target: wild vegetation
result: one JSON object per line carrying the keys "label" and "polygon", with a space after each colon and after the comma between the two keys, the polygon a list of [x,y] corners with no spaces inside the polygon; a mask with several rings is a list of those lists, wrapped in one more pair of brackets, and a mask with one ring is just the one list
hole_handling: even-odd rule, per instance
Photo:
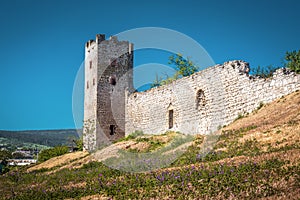
{"label": "wild vegetation", "polygon": [[62,155],[67,154],[65,153],[69,152],[69,148],[66,146],[58,146],[51,148],[42,150],[39,154],[38,161],[38,162],[42,162],[50,159],[51,158]]}
{"label": "wild vegetation", "polygon": [[[30,168],[26,167],[11,171],[0,177],[0,190],[2,199],[94,199],[193,199],[299,199],[300,189],[300,112],[300,91],[279,99],[271,104],[261,105],[256,111],[219,130],[220,134],[217,141],[208,154],[202,154],[201,150],[208,136],[195,135],[194,141],[182,155],[168,167],[152,171],[140,173],[130,173],[110,168],[95,159],[90,155],[78,152],[57,157]],[[147,143],[156,147],[151,150],[156,151],[168,143],[157,145],[150,142],[156,141],[159,136],[146,137],[141,133],[136,133],[115,144],[126,143],[131,148],[130,144]],[[173,132],[164,134],[172,136]],[[144,150],[148,151],[152,148]]]}
{"label": "wild vegetation", "polygon": [[275,67],[271,65],[269,65],[265,67],[258,66],[252,69],[251,68],[251,72],[253,76],[257,76],[263,78],[268,78],[273,76],[273,73],[278,69],[282,67]]}
{"label": "wild vegetation", "polygon": [[[173,67],[176,71],[176,72],[173,76],[169,76],[167,73],[164,78],[160,76],[156,75],[156,78],[150,87],[152,88],[168,84],[175,80],[176,80],[183,77],[192,75],[193,74],[199,70],[199,67],[194,64],[192,60],[191,62],[190,57],[184,58],[182,54],[178,53],[177,54],[170,55],[168,64]],[[270,65],[262,67],[263,66],[259,66],[251,68],[251,75],[256,76],[263,78],[268,78],[273,76],[273,74],[277,69],[282,68],[287,68],[294,72],[298,74],[300,73],[300,49],[297,53],[297,51],[286,52],[284,59],[284,64],[281,66],[274,66]]]}
{"label": "wild vegetation", "polygon": [[299,49],[297,53],[297,51],[287,52],[286,53],[285,58],[286,62],[285,65],[286,67],[292,69],[290,70],[294,71],[299,74],[300,72],[300,51]]}
{"label": "wild vegetation", "polygon": [[177,54],[171,55],[169,58],[169,62],[168,62],[176,71],[176,72],[173,76],[169,76],[167,73],[165,78],[164,78],[156,76],[156,78],[152,84],[151,83],[151,88],[156,87],[163,85],[165,85],[170,83],[173,81],[183,77],[192,75],[193,74],[199,70],[199,67],[198,67],[191,61],[189,57],[185,58],[184,58],[182,54],[178,53]]}
{"label": "wild vegetation", "polygon": [[282,68],[287,68],[294,72],[298,74],[300,73],[300,49],[297,53],[297,51],[286,52],[284,59],[284,64],[281,66],[275,66],[269,65],[264,67],[258,66],[251,69],[251,74],[254,76],[258,76],[264,78],[268,78],[273,76],[273,74],[277,69]]}

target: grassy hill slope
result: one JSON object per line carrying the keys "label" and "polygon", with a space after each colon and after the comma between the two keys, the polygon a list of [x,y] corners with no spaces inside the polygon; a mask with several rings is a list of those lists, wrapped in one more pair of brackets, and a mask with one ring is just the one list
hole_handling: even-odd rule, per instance
{"label": "grassy hill slope", "polygon": [[[185,153],[168,167],[154,171],[142,173],[128,173],[112,169],[99,162],[91,155],[79,153],[65,155],[30,168],[25,168],[6,174],[0,178],[0,191],[3,199],[7,198],[18,199],[106,199],[232,199],[300,199],[300,92],[296,92],[263,106],[251,114],[236,121],[220,130],[216,136],[217,140],[208,154],[201,154],[205,143],[211,137],[198,135]],[[168,139],[159,139],[159,137],[145,138],[145,135],[119,142],[126,150],[136,152],[145,151],[145,146],[149,149],[157,150],[157,142],[152,141],[168,141]],[[156,145],[153,149],[150,145]],[[161,142],[160,145],[167,145]],[[161,138],[166,138],[164,134]]]}

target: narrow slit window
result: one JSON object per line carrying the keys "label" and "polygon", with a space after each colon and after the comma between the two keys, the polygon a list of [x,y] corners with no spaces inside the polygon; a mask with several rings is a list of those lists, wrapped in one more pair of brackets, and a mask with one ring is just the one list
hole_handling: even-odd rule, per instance
{"label": "narrow slit window", "polygon": [[114,135],[115,133],[116,126],[114,125],[110,125],[110,135]]}
{"label": "narrow slit window", "polygon": [[169,110],[169,129],[173,128],[173,114],[174,114],[173,110]]}
{"label": "narrow slit window", "polygon": [[205,94],[204,96],[204,91],[200,89],[200,90],[197,91],[196,98],[196,109],[198,109],[202,108],[206,105]]}
{"label": "narrow slit window", "polygon": [[92,61],[90,61],[90,70],[92,67]]}
{"label": "narrow slit window", "polygon": [[89,82],[87,80],[87,89],[89,89]]}
{"label": "narrow slit window", "polygon": [[95,85],[95,79],[93,79],[93,85]]}

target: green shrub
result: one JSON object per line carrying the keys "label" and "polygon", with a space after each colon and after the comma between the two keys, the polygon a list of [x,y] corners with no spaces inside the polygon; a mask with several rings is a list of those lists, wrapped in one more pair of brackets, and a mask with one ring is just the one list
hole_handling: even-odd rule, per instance
{"label": "green shrub", "polygon": [[83,149],[83,138],[81,137],[80,139],[74,140],[74,144],[75,143],[77,147],[77,151],[82,151]]}
{"label": "green shrub", "polygon": [[274,67],[271,65],[264,67],[258,66],[255,68],[254,68],[251,70],[253,75],[256,76],[258,76],[262,78],[268,78],[272,77],[274,72],[281,67]]}
{"label": "green shrub", "polygon": [[48,149],[46,149],[40,152],[38,156],[38,160],[39,162],[43,162],[51,158],[65,154],[69,152],[69,150],[67,146],[56,146],[56,147]]}
{"label": "green shrub", "polygon": [[136,131],[130,134],[124,138],[121,139],[116,142],[123,141],[125,141],[132,140],[138,137],[139,136],[145,135],[143,133],[143,131],[140,131],[136,130]]}
{"label": "green shrub", "polygon": [[257,110],[261,109],[264,105],[264,103],[262,102],[260,102],[259,105],[256,110]]}
{"label": "green shrub", "polygon": [[234,121],[236,121],[245,117],[243,114],[239,113],[237,117]]}
{"label": "green shrub", "polygon": [[290,69],[298,74],[300,73],[300,50],[297,52],[298,51],[286,52],[285,61],[286,59],[285,67],[286,67]]}

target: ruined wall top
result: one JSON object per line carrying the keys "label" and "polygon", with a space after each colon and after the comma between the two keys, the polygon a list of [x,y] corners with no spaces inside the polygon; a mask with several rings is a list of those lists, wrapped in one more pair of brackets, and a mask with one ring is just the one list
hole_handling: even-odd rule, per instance
{"label": "ruined wall top", "polygon": [[[245,80],[253,82],[266,80],[267,79],[271,79],[275,78],[279,76],[292,75],[296,75],[295,72],[291,71],[290,69],[284,68],[280,68],[275,71],[272,76],[268,78],[264,78],[256,75],[252,75],[250,72],[250,65],[249,63],[242,60],[232,60],[234,61],[229,61],[225,62],[222,64],[218,64],[207,68],[197,72],[189,76],[180,78],[180,79],[175,80],[168,84],[152,88],[148,90],[134,93],[143,93],[152,92],[155,90],[163,90],[167,85],[174,84],[178,84],[178,82],[183,82],[191,78],[198,76],[204,76],[207,74],[219,73],[218,76],[225,76],[223,75],[229,76],[232,78],[236,77],[237,78],[241,76],[245,76],[246,78]],[[223,72],[225,71],[229,72],[227,73]],[[233,73],[228,73],[231,72]]]}

